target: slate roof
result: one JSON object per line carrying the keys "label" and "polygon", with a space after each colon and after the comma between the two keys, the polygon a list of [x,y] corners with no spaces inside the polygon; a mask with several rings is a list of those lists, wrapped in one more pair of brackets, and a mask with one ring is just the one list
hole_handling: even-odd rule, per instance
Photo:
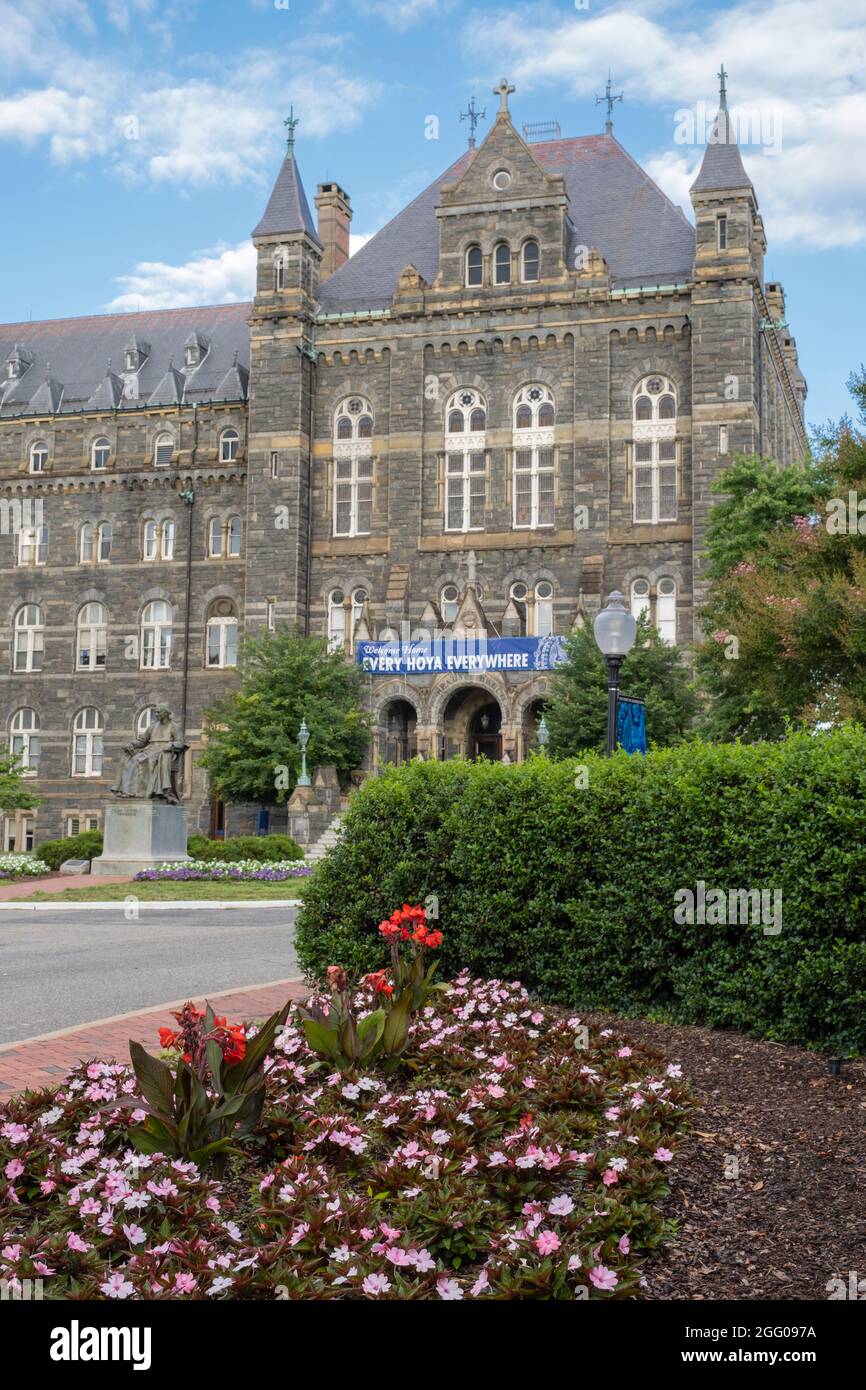
{"label": "slate roof", "polygon": [[290,150],[285,157],[270,198],[262,218],[252,233],[253,237],[284,234],[305,230],[317,244],[321,245],[311,213],[301,176],[293,154]]}
{"label": "slate roof", "polygon": [[[245,387],[248,379],[250,302],[217,306],[207,306],[0,325],[0,367],[16,346],[34,362],[20,379],[6,382],[0,374],[0,418],[44,411],[57,399],[57,385],[63,386],[60,414],[90,408],[111,408],[120,387],[135,379],[138,399],[121,398],[119,409],[133,409],[157,395],[173,399],[181,389],[184,402],[228,399],[227,382]],[[208,350],[198,368],[179,370],[169,365],[184,362],[184,345],[193,332],[205,337]],[[125,373],[125,351],[136,341],[148,354],[138,374]],[[234,373],[235,353],[240,368]],[[49,376],[55,385],[47,387]]]}
{"label": "slate roof", "polygon": [[[690,278],[695,250],[695,231],[686,217],[612,136],[599,135],[531,144],[532,153],[546,172],[563,176],[570,204],[571,245],[596,246],[607,261],[614,289],[672,283]],[[442,185],[457,182],[480,151],[468,151],[322,285],[319,302],[324,313],[348,312],[365,308],[388,308],[401,271],[411,262],[430,284],[438,273],[438,226],[435,211]]]}
{"label": "slate roof", "polygon": [[719,109],[706,149],[697,178],[691,186],[691,191],[719,190],[754,187],[743,165],[734,128],[725,103]]}

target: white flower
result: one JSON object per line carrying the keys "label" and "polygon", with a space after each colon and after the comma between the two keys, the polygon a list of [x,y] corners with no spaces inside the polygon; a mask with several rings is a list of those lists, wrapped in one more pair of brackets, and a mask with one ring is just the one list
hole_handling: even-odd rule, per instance
{"label": "white flower", "polygon": [[210,1287],[207,1291],[207,1296],[213,1296],[232,1286],[234,1282],[232,1278],[220,1276],[215,1279]]}
{"label": "white flower", "polygon": [[441,1278],[437,1283],[437,1292],[440,1298],[446,1301],[458,1301],[463,1299],[464,1295],[462,1290],[458,1283],[452,1279]]}

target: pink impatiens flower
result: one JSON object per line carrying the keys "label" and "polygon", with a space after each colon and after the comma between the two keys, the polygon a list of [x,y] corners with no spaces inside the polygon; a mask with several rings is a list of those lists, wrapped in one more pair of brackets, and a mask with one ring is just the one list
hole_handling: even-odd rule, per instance
{"label": "pink impatiens flower", "polygon": [[387,1277],[381,1274],[370,1274],[363,1280],[362,1287],[363,1291],[370,1296],[375,1297],[390,1290],[391,1284]]}
{"label": "pink impatiens flower", "polygon": [[458,1301],[464,1298],[463,1292],[456,1280],[444,1278],[440,1278],[437,1282],[436,1288],[440,1298],[445,1301]]}
{"label": "pink impatiens flower", "polygon": [[80,1253],[85,1253],[91,1249],[91,1245],[86,1242],[75,1232],[70,1232],[67,1237],[67,1248]]}
{"label": "pink impatiens flower", "polygon": [[668,1162],[672,1160],[674,1156],[672,1151],[664,1147],[658,1147],[654,1153],[653,1157],[660,1162]]}
{"label": "pink impatiens flower", "polygon": [[4,1171],[7,1178],[11,1181],[25,1172],[24,1164],[16,1158],[9,1161],[6,1165]]}
{"label": "pink impatiens flower", "polygon": [[535,1242],[537,1249],[542,1256],[554,1253],[560,1247],[560,1243],[559,1239],[555,1233],[551,1231],[544,1231],[538,1237]]}
{"label": "pink impatiens flower", "polygon": [[595,1286],[604,1291],[610,1291],[617,1287],[619,1280],[616,1273],[602,1265],[599,1265],[590,1270],[589,1275],[591,1281]]}
{"label": "pink impatiens flower", "polygon": [[602,1178],[604,1185],[609,1186],[618,1183],[618,1173],[613,1168],[609,1168],[604,1171]]}
{"label": "pink impatiens flower", "polygon": [[100,1289],[108,1298],[117,1299],[125,1299],[131,1296],[135,1292],[133,1284],[125,1279],[121,1273],[115,1273],[105,1282],[100,1285]]}
{"label": "pink impatiens flower", "polygon": [[627,1255],[630,1250],[630,1240],[628,1235],[624,1234],[620,1239],[618,1243],[618,1249],[621,1254]]}

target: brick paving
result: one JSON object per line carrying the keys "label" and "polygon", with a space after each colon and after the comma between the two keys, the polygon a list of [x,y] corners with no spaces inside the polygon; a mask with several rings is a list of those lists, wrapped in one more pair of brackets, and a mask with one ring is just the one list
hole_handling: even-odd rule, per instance
{"label": "brick paving", "polygon": [[129,877],[114,877],[94,878],[90,875],[63,875],[56,873],[36,879],[28,879],[0,885],[0,902],[27,898],[36,892],[57,893],[69,889],[75,889],[127,882],[133,882]]}
{"label": "brick paving", "polygon": [[[0,1101],[20,1091],[54,1085],[79,1061],[91,1059],[129,1061],[128,1042],[135,1039],[154,1052],[159,1051],[158,1030],[161,1026],[175,1026],[169,1010],[183,1004],[180,1000],[114,1019],[84,1025],[49,1036],[0,1046]],[[288,998],[296,1000],[305,998],[309,991],[301,981],[294,979],[209,995],[220,1014],[234,1021],[263,1019],[284,1005]],[[202,1000],[193,1000],[201,1006]]]}

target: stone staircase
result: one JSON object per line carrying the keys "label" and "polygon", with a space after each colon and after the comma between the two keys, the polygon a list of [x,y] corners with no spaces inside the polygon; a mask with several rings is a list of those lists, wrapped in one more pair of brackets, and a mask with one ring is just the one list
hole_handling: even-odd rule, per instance
{"label": "stone staircase", "polygon": [[305,857],[308,863],[314,863],[323,858],[329,849],[338,842],[342,822],[341,815],[336,815],[323,834],[308,851]]}

